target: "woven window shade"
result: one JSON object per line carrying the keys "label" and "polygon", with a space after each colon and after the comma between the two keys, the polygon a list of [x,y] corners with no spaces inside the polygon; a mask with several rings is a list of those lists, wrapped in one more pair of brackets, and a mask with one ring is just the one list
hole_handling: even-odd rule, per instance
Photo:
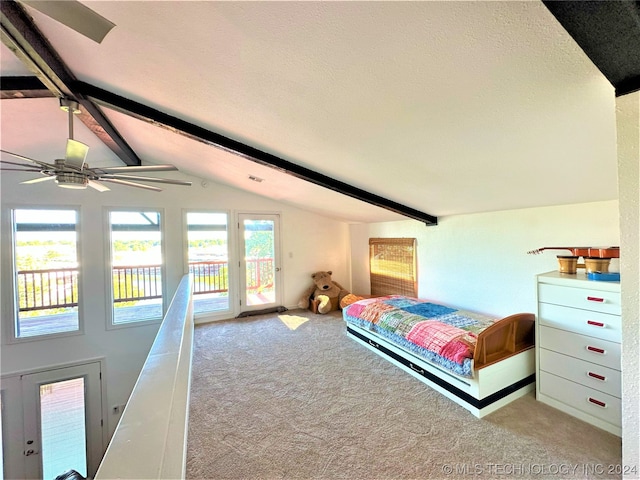
{"label": "woven window shade", "polygon": [[369,238],[370,275],[371,279],[371,295],[375,296],[396,294],[417,297],[417,292],[415,238]]}

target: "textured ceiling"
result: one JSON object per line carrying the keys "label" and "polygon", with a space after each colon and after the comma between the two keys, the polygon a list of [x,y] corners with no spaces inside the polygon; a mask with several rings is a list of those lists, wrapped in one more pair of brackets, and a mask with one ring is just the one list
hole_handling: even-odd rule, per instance
{"label": "textured ceiling", "polygon": [[[615,199],[617,195],[614,88],[541,2],[84,2],[117,25],[99,45],[35,11],[27,11],[74,75],[80,80],[141,103],[348,184],[436,216]],[[184,173],[244,189],[347,221],[380,221],[403,218],[242,158],[105,108],[105,115],[145,163],[175,163]],[[66,118],[42,100],[2,100],[2,148],[42,159],[51,158],[50,150],[58,145],[50,125],[57,122],[64,131]],[[99,142],[89,138],[89,164],[118,162],[112,152],[99,150]],[[8,50],[2,46],[2,76],[26,74]],[[249,181],[249,174],[266,179],[261,184]]]}

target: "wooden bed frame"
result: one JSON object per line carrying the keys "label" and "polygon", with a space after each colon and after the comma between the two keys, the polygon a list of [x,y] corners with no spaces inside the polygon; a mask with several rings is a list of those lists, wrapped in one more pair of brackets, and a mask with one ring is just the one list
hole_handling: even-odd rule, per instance
{"label": "wooden bed frame", "polygon": [[474,356],[474,378],[468,378],[457,375],[415,355],[383,337],[357,326],[347,323],[347,335],[465,408],[479,418],[492,412],[535,389],[535,363],[534,334],[535,315],[530,313],[520,313],[503,318],[485,330],[479,335]]}

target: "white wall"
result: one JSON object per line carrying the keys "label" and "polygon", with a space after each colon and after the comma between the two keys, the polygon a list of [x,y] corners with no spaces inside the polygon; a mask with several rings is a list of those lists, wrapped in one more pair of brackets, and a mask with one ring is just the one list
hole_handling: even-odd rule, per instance
{"label": "white wall", "polygon": [[[104,220],[104,208],[119,206],[161,208],[164,212],[166,265],[167,269],[167,303],[171,298],[185,270],[183,250],[183,209],[227,211],[233,215],[239,211],[269,213],[279,213],[281,217],[283,296],[285,306],[294,307],[305,288],[311,284],[310,274],[316,270],[333,270],[335,280],[348,285],[349,261],[348,225],[231,188],[211,183],[206,187],[201,186],[200,179],[173,174],[171,178],[183,178],[194,181],[193,187],[167,186],[164,192],[158,193],[114,185],[111,192],[99,193],[90,189],[80,192],[63,190],[51,182],[34,185],[20,185],[21,176],[6,174],[1,177],[0,201],[2,206],[1,261],[2,282],[11,282],[9,209],[13,207],[34,206],[80,206],[81,252],[83,302],[80,312],[84,318],[85,332],[80,335],[10,344],[6,341],[12,320],[11,299],[7,297],[8,289],[2,287],[1,308],[2,334],[1,375],[29,370],[43,369],[50,365],[65,364],[96,357],[106,357],[106,374],[107,407],[125,403],[130,393],[158,329],[158,324],[106,330],[107,304],[105,300],[106,285],[106,226]],[[109,414],[106,420],[109,438],[115,428],[119,416]]]}
{"label": "white wall", "polygon": [[[618,167],[622,258],[621,263],[621,274],[624,279],[621,285],[623,302],[622,309],[622,324],[623,346],[622,350],[623,380],[622,397],[623,423],[623,465],[640,467],[640,439],[638,435],[640,428],[640,387],[639,383],[640,359],[640,250],[639,242],[640,233],[640,91],[616,99],[618,135]],[[625,478],[638,478],[640,472],[636,472],[625,474]]]}
{"label": "white wall", "polygon": [[515,210],[446,217],[439,217],[439,225],[428,227],[414,220],[364,225],[351,225],[353,292],[369,293],[368,237],[413,237],[417,238],[418,284],[420,297],[497,316],[504,316],[518,312],[536,312],[534,275],[557,269],[556,255],[569,255],[570,251],[545,251],[539,255],[527,255],[528,251],[547,246],[619,246],[618,201]]}

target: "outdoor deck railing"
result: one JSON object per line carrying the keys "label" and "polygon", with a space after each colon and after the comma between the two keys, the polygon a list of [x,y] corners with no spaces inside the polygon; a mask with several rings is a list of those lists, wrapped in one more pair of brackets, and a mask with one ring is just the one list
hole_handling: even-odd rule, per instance
{"label": "outdoor deck railing", "polygon": [[228,261],[218,261],[208,262],[189,262],[189,272],[192,276],[193,280],[193,286],[194,294],[215,293],[222,293],[228,291]]}
{"label": "outdoor deck railing", "polygon": [[114,267],[112,271],[113,299],[115,303],[147,299],[162,298],[161,265],[151,265],[149,266],[122,266]]}
{"label": "outdoor deck railing", "polygon": [[[19,296],[19,308],[20,312],[78,306],[78,270],[74,268],[58,268],[56,269],[22,270],[17,272],[17,288]],[[158,298],[162,296],[161,265],[115,266],[112,272],[114,302],[118,303]],[[228,261],[205,261],[203,262],[189,262],[189,272],[193,279],[193,295],[228,292]],[[261,258],[247,260],[247,291],[254,292],[273,286],[273,258]]]}
{"label": "outdoor deck railing", "polygon": [[17,272],[18,277],[17,284],[20,311],[28,311],[61,307],[70,307],[78,305],[78,271],[75,267],[54,269],[22,270]]}

